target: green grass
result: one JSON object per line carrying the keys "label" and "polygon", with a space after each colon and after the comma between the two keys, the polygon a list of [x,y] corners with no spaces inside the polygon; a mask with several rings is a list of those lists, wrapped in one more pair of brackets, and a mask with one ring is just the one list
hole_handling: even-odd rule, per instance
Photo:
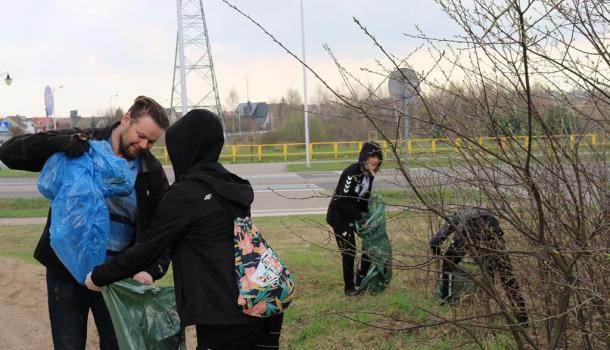
{"label": "green grass", "polygon": [[[457,187],[436,186],[432,187],[419,189],[420,193],[428,202],[439,203],[443,202],[456,203],[456,202],[463,203],[478,202],[482,199],[482,194],[478,189],[463,187]],[[400,207],[406,205],[406,203],[420,203],[415,194],[412,190],[402,189],[376,189],[372,192],[379,195],[383,198],[386,205]]]}
{"label": "green grass", "polygon": [[0,218],[32,217],[45,217],[48,215],[49,205],[49,201],[44,198],[5,198],[0,200]]}
{"label": "green grass", "polygon": [[[454,308],[438,305],[434,295],[434,283],[430,276],[418,271],[395,269],[392,284],[386,291],[374,296],[368,295],[353,297],[344,297],[340,257],[334,240],[324,222],[324,215],[311,215],[296,217],[275,217],[255,218],[254,222],[270,243],[280,254],[296,277],[297,297],[285,314],[281,347],[288,349],[451,349],[467,341],[460,330],[449,327],[414,330],[402,330],[410,325],[430,321],[430,314],[427,310],[449,317],[455,312]],[[423,245],[413,241],[413,237],[396,237],[393,241],[393,251],[421,251]],[[404,225],[405,217],[394,214],[388,221],[391,230],[397,230]],[[500,348],[508,340],[497,341],[490,338],[486,345],[491,349]],[[422,218],[408,213],[407,220],[417,222],[410,227],[426,225]],[[171,272],[160,283],[171,286]],[[397,254],[397,258],[403,261],[407,258]],[[465,349],[477,347],[464,344]]]}
{"label": "green grass", "polygon": [[[283,349],[451,349],[455,348],[474,349],[463,330],[445,325],[438,327],[408,329],[413,325],[439,320],[430,313],[450,317],[473,311],[471,305],[456,308],[438,305],[434,296],[434,274],[423,269],[395,268],[391,286],[380,294],[345,297],[342,292],[341,263],[334,239],[329,233],[322,214],[296,217],[275,217],[255,218],[255,223],[270,243],[280,254],[296,277],[297,298],[286,311],[281,341]],[[395,215],[387,220],[396,260],[406,264],[414,263],[414,253],[421,255],[427,235],[425,228],[428,222],[424,217],[412,215],[402,217]],[[31,256],[42,229],[41,225],[3,227],[0,231],[0,256],[11,257],[34,263]],[[492,349],[512,348],[509,338],[503,334],[491,335],[482,334],[485,348]],[[172,285],[171,272],[158,284]],[[406,226],[414,232],[406,236],[399,232]]]}
{"label": "green grass", "polygon": [[33,256],[33,252],[44,227],[43,225],[21,225],[19,226],[3,226],[0,230],[0,256],[15,258],[31,263],[35,263]]}
{"label": "green grass", "polygon": [[0,177],[37,177],[39,173],[37,172],[32,172],[19,170],[15,170],[3,168],[1,169],[0,170]]}
{"label": "green grass", "polygon": [[[41,198],[16,198],[14,199],[0,199],[0,218],[33,217],[44,217],[48,215],[49,204],[48,200]],[[458,200],[471,202],[479,199],[479,192],[473,189],[454,187],[433,187],[435,188],[422,189],[422,193],[430,200],[436,202],[445,201],[449,202]],[[384,199],[387,205],[396,206],[402,206],[408,201],[412,202],[416,199],[413,191],[400,189],[375,189],[375,193],[381,195]],[[284,219],[280,218],[264,218],[256,219],[266,223],[273,222],[280,222]]]}

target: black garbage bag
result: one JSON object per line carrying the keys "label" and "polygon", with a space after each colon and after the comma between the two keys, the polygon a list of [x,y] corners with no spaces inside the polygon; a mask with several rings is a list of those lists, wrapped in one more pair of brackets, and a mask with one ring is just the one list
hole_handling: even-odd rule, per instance
{"label": "black garbage bag", "polygon": [[371,260],[371,266],[367,273],[358,286],[356,286],[356,290],[360,292],[379,293],[389,286],[392,276],[392,251],[390,242],[387,235],[385,215],[385,204],[383,198],[378,195],[372,195],[369,200],[368,209],[357,232],[362,240],[362,250],[368,254]]}
{"label": "black garbage bag", "polygon": [[142,284],[132,279],[126,279],[107,286],[102,289],[102,295],[110,314],[117,338],[120,350],[186,350],[184,329],[181,325],[177,311],[174,291],[174,287],[158,287]]}

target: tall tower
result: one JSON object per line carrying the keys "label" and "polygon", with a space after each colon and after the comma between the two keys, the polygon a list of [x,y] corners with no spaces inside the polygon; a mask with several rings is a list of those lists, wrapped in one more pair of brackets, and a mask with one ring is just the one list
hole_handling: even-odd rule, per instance
{"label": "tall tower", "polygon": [[174,69],[171,99],[171,107],[175,109],[178,117],[195,108],[206,108],[216,113],[224,124],[221,112],[220,101],[205,18],[204,8],[201,0],[177,0],[177,8],[178,30],[176,44]]}

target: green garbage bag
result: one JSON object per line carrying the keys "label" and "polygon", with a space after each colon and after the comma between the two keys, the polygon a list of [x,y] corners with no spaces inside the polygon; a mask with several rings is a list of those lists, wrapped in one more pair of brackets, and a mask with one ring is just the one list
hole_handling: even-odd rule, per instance
{"label": "green garbage bag", "polygon": [[[439,273],[439,279],[437,280],[436,291],[437,299],[442,303],[446,303],[452,305],[456,305],[462,300],[477,293],[479,289],[479,286],[475,280],[480,279],[481,275],[480,268],[476,263],[467,261],[462,261],[457,267],[456,271],[452,272],[449,279],[444,281]],[[450,283],[449,294],[444,300],[442,296],[443,295],[442,290],[443,283]]]}
{"label": "green garbage bag", "polygon": [[142,284],[132,279],[126,279],[102,288],[102,295],[110,314],[117,338],[120,350],[138,350],[142,349],[155,350],[186,350],[184,329],[181,325],[177,311],[174,291],[174,287],[165,287],[161,288]]}
{"label": "green garbage bag", "polygon": [[371,259],[371,266],[366,275],[356,288],[357,291],[368,292],[375,294],[380,292],[389,286],[392,276],[392,254],[391,245],[387,235],[385,215],[385,204],[383,198],[378,195],[372,195],[369,200],[368,207],[368,211],[363,218],[362,223],[357,231],[362,241],[362,250],[368,254]]}

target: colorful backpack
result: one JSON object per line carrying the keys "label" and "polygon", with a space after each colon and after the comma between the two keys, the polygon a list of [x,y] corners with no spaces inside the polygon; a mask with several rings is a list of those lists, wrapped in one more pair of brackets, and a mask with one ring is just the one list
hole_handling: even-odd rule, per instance
{"label": "colorful backpack", "polygon": [[234,219],[234,237],[235,271],[239,293],[238,304],[246,315],[258,317],[268,317],[281,314],[294,298],[294,282],[293,277],[282,260],[263,238],[261,234],[252,223],[250,217],[238,218]]}

